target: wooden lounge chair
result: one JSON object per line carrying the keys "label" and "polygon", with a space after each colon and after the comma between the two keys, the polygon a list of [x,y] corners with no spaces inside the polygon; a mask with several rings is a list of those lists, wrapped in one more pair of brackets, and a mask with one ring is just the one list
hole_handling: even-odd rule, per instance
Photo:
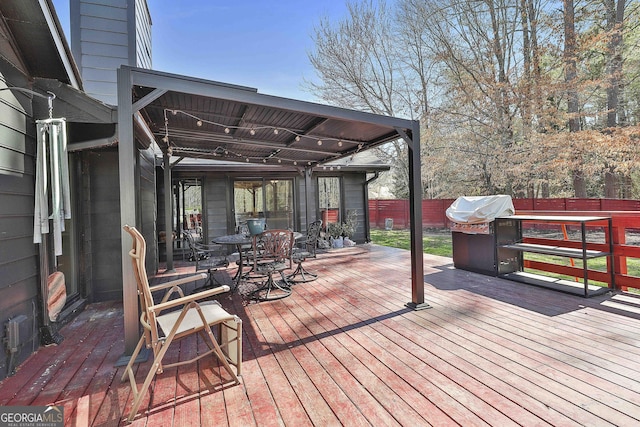
{"label": "wooden lounge chair", "polygon": [[[145,268],[146,243],[143,236],[133,227],[125,225],[124,229],[130,234],[133,240],[133,246],[130,252],[140,300],[141,310],[140,321],[143,329],[143,333],[126,367],[121,380],[123,381],[128,377],[132,388],[133,400],[128,420],[133,420],[155,375],[163,372],[163,369],[194,362],[211,354],[221,362],[222,366],[236,384],[240,383],[242,355],[242,323],[240,318],[225,311],[217,301],[202,301],[217,294],[229,291],[229,286],[222,286],[185,297],[180,285],[206,278],[206,274],[202,273],[150,287]],[[198,333],[205,342],[209,350],[190,359],[171,364],[163,365],[162,360],[170,345],[176,340]],[[154,359],[141,387],[137,387],[133,365],[143,345],[153,350]],[[152,291],[165,290],[163,298],[158,303],[154,302]],[[230,365],[235,365],[235,371]]]}

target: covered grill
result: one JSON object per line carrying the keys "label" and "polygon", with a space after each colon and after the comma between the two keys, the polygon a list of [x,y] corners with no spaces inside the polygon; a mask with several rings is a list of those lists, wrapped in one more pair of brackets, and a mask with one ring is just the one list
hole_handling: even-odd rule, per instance
{"label": "covered grill", "polygon": [[494,220],[498,217],[513,215],[515,211],[511,197],[507,195],[494,195],[490,196],[463,196],[456,199],[446,211],[446,216],[451,222],[454,267],[493,276],[498,274],[499,267],[497,261],[498,233],[502,238],[517,231],[501,230],[496,234]]}

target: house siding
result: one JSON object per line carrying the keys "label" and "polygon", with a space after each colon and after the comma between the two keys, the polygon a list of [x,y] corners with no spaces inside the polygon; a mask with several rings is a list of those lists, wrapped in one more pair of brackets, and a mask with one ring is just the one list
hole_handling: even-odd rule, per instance
{"label": "house siding", "polygon": [[[232,206],[230,194],[230,181],[224,176],[207,176],[204,181],[203,208],[205,212],[203,227],[205,231],[204,236],[206,243],[214,237],[228,234],[234,232],[234,225],[228,221],[228,218],[233,218]],[[220,247],[221,253],[234,248]]]}
{"label": "house siding", "polygon": [[[32,114],[32,98],[19,92],[3,90],[0,93],[0,201],[0,282],[0,340],[5,343],[7,322],[23,314],[26,318],[20,325],[20,338],[18,351],[11,357],[8,352],[2,352],[0,359],[0,379],[4,378],[39,346],[38,326],[39,262],[37,247],[33,242],[34,177],[35,161],[35,126]],[[28,87],[28,80],[5,62],[0,61],[0,88],[14,87]]]}
{"label": "house siding", "polygon": [[87,94],[108,104],[117,105],[117,69],[123,64],[147,68],[151,68],[151,19],[146,0],[70,0],[71,16],[71,31],[72,51],[82,74],[84,89]]}
{"label": "house siding", "polygon": [[140,218],[137,220],[140,226],[141,232],[145,238],[147,244],[146,265],[148,274],[155,274],[158,270],[158,253],[156,219],[156,188],[155,161],[153,151],[149,149],[139,151],[138,162],[139,187],[138,198],[138,210]]}
{"label": "house siding", "polygon": [[358,223],[355,234],[352,239],[360,244],[366,240],[365,233],[365,211],[368,207],[364,190],[365,187],[366,175],[362,174],[345,174],[343,177],[343,197],[345,209],[343,215],[343,221],[346,221],[347,213],[351,210],[355,210],[357,213]]}
{"label": "house siding", "polygon": [[85,172],[89,174],[89,187],[88,222],[85,233],[90,236],[91,246],[91,252],[89,260],[92,266],[91,278],[92,282],[92,289],[91,302],[122,299],[121,237],[120,222],[120,205],[118,159],[118,153],[116,149],[99,150],[85,153],[88,167]]}

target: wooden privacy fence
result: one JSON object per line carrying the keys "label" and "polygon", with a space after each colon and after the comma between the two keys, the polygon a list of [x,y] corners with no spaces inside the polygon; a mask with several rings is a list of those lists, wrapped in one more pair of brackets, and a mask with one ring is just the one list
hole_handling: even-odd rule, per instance
{"label": "wooden privacy fence", "polygon": [[[628,242],[628,236],[640,234],[640,200],[596,199],[512,199],[517,214],[528,215],[579,215],[612,217],[613,265],[607,265],[607,271],[614,270],[615,288],[626,290],[630,288],[640,289],[640,277],[628,275],[628,259],[633,258],[635,263],[640,263],[640,244],[636,242]],[[369,200],[370,225],[374,228],[384,228],[386,219],[392,218],[394,229],[409,228],[409,204],[407,200]],[[436,200],[424,200],[422,204],[423,212],[422,218],[423,228],[448,228],[451,222],[446,218],[445,211],[455,199],[440,199]],[[591,279],[605,282],[612,286],[606,273],[594,271],[589,273]],[[560,272],[556,266],[547,268],[541,263],[537,263],[536,268],[546,271],[566,274],[571,268],[564,268]]]}
{"label": "wooden privacy fence", "polygon": [[[557,199],[513,199],[514,206],[518,214],[521,210],[530,211],[572,211],[588,211],[592,213],[596,211],[608,212],[617,211],[625,211],[640,212],[640,200],[600,199],[587,199],[559,198]],[[392,219],[394,229],[403,229],[409,227],[409,201],[398,199],[369,200],[370,226],[374,228],[385,228],[385,219]],[[445,215],[445,211],[455,199],[431,199],[422,201],[422,223],[425,228],[449,228],[449,222]]]}

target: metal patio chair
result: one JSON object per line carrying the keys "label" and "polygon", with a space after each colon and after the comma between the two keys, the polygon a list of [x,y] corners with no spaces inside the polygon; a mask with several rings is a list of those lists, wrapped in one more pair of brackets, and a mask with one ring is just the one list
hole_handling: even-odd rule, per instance
{"label": "metal patio chair", "polygon": [[185,230],[183,233],[183,239],[188,250],[188,260],[195,263],[195,272],[203,270],[207,270],[207,279],[204,285],[194,290],[195,292],[221,285],[215,278],[214,275],[219,269],[226,269],[229,265],[228,257],[219,255],[221,249],[217,246],[206,245],[195,241],[192,235],[189,231]]}
{"label": "metal patio chair", "polygon": [[322,224],[322,220],[318,220],[311,223],[307,228],[306,237],[304,241],[298,243],[303,247],[294,249],[291,259],[297,265],[295,270],[286,277],[290,282],[297,283],[308,282],[317,279],[318,275],[315,273],[310,272],[304,268],[303,263],[308,258],[315,258]]}
{"label": "metal patio chair", "polygon": [[[253,266],[253,274],[267,278],[250,294],[254,298],[260,300],[272,300],[286,297],[291,294],[291,285],[288,281],[284,272],[289,266],[294,240],[294,236],[292,230],[275,229],[273,230],[268,230],[253,236],[253,252],[252,256]],[[280,274],[280,280],[274,279],[276,273]]]}
{"label": "metal patio chair", "polygon": [[[140,322],[143,329],[143,333],[126,367],[121,382],[128,377],[132,388],[133,400],[128,420],[133,421],[155,375],[162,373],[164,369],[194,362],[210,355],[218,359],[235,384],[240,384],[242,357],[242,322],[240,318],[225,311],[217,301],[202,301],[217,294],[229,291],[229,286],[222,286],[185,297],[180,285],[205,278],[206,274],[202,273],[154,286],[149,286],[145,265],[146,241],[135,227],[126,225],[122,228],[130,234],[133,240],[133,246],[130,252],[141,306]],[[172,343],[197,333],[208,346],[208,350],[199,354],[188,360],[163,365],[163,358]],[[153,350],[153,361],[142,385],[138,388],[133,365],[143,345]],[[154,302],[152,293],[159,290],[166,291],[159,303]],[[139,371],[147,366],[141,365]],[[231,366],[235,366],[235,373]]]}

